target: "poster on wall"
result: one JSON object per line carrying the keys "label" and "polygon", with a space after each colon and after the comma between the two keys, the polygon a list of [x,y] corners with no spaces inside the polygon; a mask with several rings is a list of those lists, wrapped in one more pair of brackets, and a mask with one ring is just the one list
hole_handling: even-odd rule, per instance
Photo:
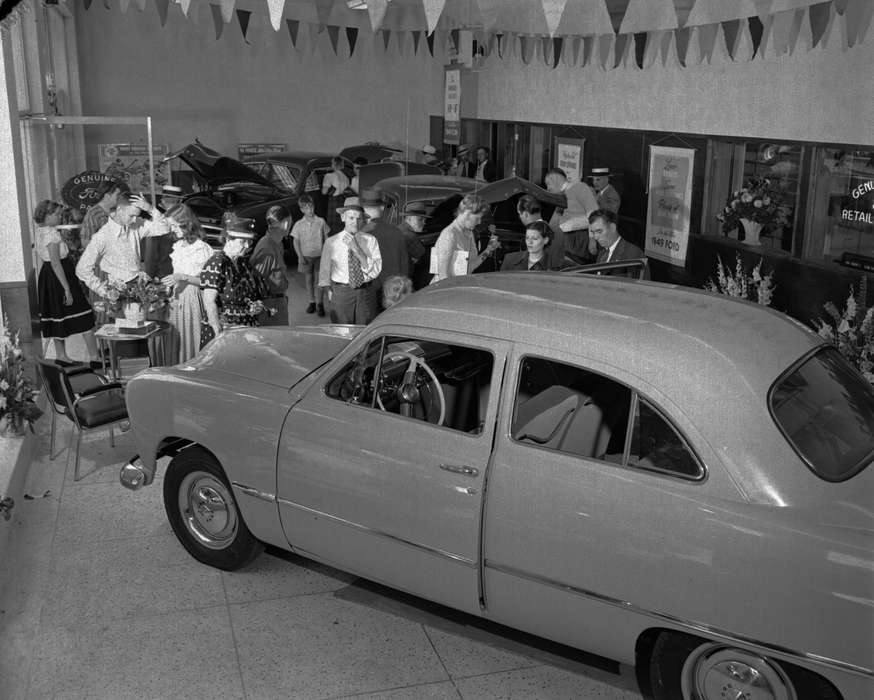
{"label": "poster on wall", "polygon": [[563,170],[567,176],[569,182],[576,182],[582,180],[582,170],[584,139],[556,137],[554,151],[555,155],[554,162],[554,166]]}
{"label": "poster on wall", "polygon": [[[110,144],[98,144],[98,160],[100,170],[113,179],[124,182],[133,193],[147,193],[151,190],[150,181],[148,148],[145,144],[114,143]],[[169,147],[165,145],[153,145],[152,150],[154,162],[156,190],[160,190],[163,185],[171,184],[171,174],[169,163],[161,161],[169,154]]]}
{"label": "poster on wall", "polygon": [[460,145],[460,112],[461,84],[460,80],[461,72],[458,68],[445,70],[444,126],[443,142],[447,144]]}
{"label": "poster on wall", "polygon": [[248,156],[259,155],[273,153],[281,153],[288,150],[287,143],[238,143],[238,158],[242,159],[243,157]]}
{"label": "poster on wall", "polygon": [[691,219],[692,178],[695,149],[650,146],[650,159],[645,253],[649,257],[664,261],[673,265],[685,266]]}

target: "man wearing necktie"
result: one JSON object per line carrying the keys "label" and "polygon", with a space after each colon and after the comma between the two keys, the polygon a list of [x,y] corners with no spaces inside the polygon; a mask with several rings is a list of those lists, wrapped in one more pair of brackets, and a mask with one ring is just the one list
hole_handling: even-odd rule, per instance
{"label": "man wearing necktie", "polygon": [[[639,247],[622,238],[617,230],[617,215],[610,210],[598,209],[589,214],[589,233],[599,246],[596,262],[601,263],[644,258],[644,253]],[[630,268],[607,270],[599,273],[605,275],[632,277],[637,278],[637,270]],[[648,268],[644,268],[644,278],[649,279]]]}
{"label": "man wearing necktie", "polygon": [[373,280],[377,278],[382,268],[382,263],[378,242],[373,236],[360,230],[365,222],[365,211],[359,204],[351,204],[337,209],[344,227],[342,231],[328,238],[323,247],[319,277],[319,287],[326,288],[331,307],[330,317],[333,323],[367,325],[375,316],[374,298],[370,290]]}

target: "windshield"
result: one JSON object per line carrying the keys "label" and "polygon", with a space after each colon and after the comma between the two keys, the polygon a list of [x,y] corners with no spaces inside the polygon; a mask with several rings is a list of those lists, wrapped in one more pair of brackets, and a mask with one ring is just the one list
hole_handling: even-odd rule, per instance
{"label": "windshield", "polygon": [[814,354],[793,371],[779,380],[770,392],[770,407],[777,424],[798,453],[818,476],[828,481],[842,481],[850,478],[866,467],[874,458],[874,388],[860,376],[834,348],[825,348]]}

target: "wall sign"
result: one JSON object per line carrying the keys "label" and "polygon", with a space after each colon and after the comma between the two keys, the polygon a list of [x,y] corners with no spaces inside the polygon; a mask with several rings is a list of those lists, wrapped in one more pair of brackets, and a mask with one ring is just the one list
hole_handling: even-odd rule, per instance
{"label": "wall sign", "polygon": [[124,182],[119,179],[95,170],[81,172],[68,180],[61,188],[61,197],[66,205],[84,212],[99,201],[98,189],[101,183],[108,181],[115,182],[124,188]]}
{"label": "wall sign", "polygon": [[582,177],[583,151],[585,139],[581,139],[556,137],[554,151],[555,155],[554,162],[554,166],[563,170],[566,174],[569,181],[572,182],[580,181]]}
{"label": "wall sign", "polygon": [[288,150],[287,143],[239,143],[237,148],[239,158],[246,156],[258,155],[270,153],[280,153]]}
{"label": "wall sign", "polygon": [[679,266],[685,266],[691,218],[692,175],[695,151],[692,149],[650,146],[650,159],[645,252],[647,256]]}
{"label": "wall sign", "polygon": [[[126,184],[132,193],[150,192],[149,157],[148,148],[145,144],[115,143],[111,144],[97,144],[99,168],[107,175]],[[155,174],[155,186],[158,191],[163,185],[171,184],[171,174],[169,163],[161,161],[169,154],[169,147],[165,145],[153,145],[152,150]]]}
{"label": "wall sign", "polygon": [[445,70],[444,122],[443,142],[447,144],[460,145],[460,111],[461,89],[461,71],[457,67]]}

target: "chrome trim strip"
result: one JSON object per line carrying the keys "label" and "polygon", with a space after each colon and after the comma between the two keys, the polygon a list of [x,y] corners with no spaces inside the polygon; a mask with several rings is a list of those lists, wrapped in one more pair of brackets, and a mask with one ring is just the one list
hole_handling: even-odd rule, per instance
{"label": "chrome trim strip", "polygon": [[484,567],[512,576],[592,599],[639,614],[651,617],[729,641],[734,641],[756,646],[806,661],[823,665],[837,670],[867,677],[874,677],[874,670],[811,653],[802,652],[740,635],[701,623],[646,609],[632,603],[536,575],[508,566],[497,564],[489,560],[485,560]]}
{"label": "chrome trim strip", "polygon": [[336,523],[364,532],[381,536],[428,553],[459,563],[472,568],[477,568],[477,562],[471,559],[399,537],[390,533],[346,520],[283,498],[277,498],[276,501],[279,505],[283,505],[298,509],[330,520]]}
{"label": "chrome trim strip", "polygon": [[275,494],[264,492],[237,482],[232,482],[232,487],[240,491],[245,494],[270,503],[276,503],[277,500]]}

